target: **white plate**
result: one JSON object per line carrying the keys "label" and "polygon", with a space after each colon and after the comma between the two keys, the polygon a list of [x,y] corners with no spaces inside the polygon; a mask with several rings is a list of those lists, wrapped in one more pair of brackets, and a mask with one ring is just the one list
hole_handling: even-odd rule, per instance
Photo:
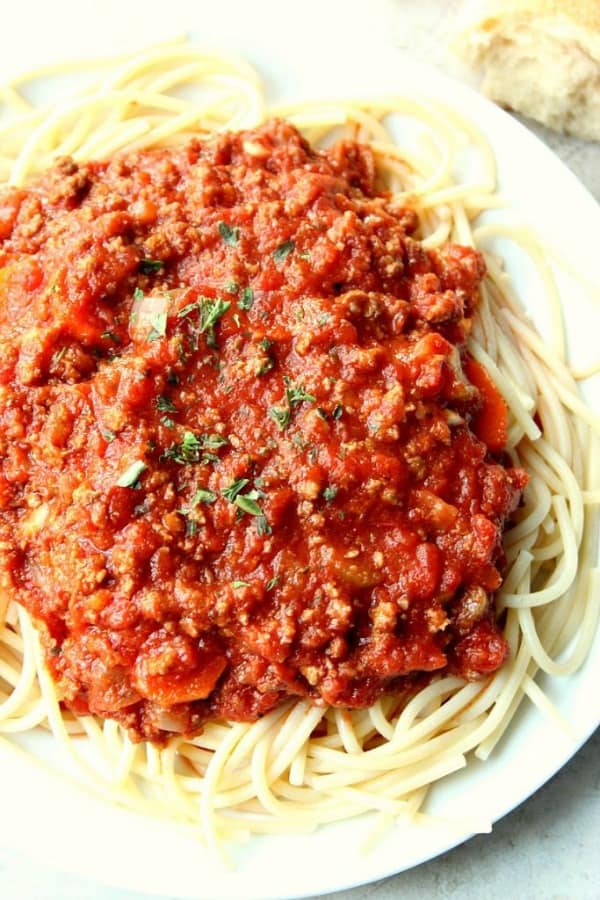
{"label": "white plate", "polygon": [[[367,856],[358,850],[371,824],[366,818],[328,827],[311,836],[257,839],[240,851],[238,870],[230,873],[218,868],[194,841],[161,824],[113,807],[56,778],[18,752],[0,746],[3,812],[0,821],[0,844],[26,851],[43,862],[125,888],[173,896],[201,898],[293,898],[339,890],[396,873],[438,855],[470,836],[459,829],[394,830]],[[202,27],[201,41],[243,52],[267,76],[272,100],[333,95],[415,92],[454,107],[485,131],[496,152],[502,190],[523,217],[550,238],[588,279],[600,284],[597,237],[600,232],[600,210],[594,200],[552,153],[518,123],[464,86],[404,58],[380,42],[363,41],[359,48],[339,39],[331,19],[319,28],[299,7],[293,25],[284,20],[286,4],[267,5],[271,18],[267,35],[257,27],[254,4],[224,4],[223,11],[200,23],[201,5],[191,20],[189,3],[175,4],[176,24]],[[600,642],[598,638],[584,667],[575,677],[543,685],[572,728],[573,737],[566,737],[525,704],[498,749],[486,764],[470,761],[467,769],[437,785],[432,792],[432,810],[453,817],[458,806],[462,815],[497,821],[562,767],[600,722]],[[3,73],[64,55],[73,56],[74,36],[79,49],[102,54],[113,50],[119,3],[106,3],[104,18],[91,28],[81,18],[71,21],[68,35],[54,31],[50,42],[43,21],[38,23],[37,42],[27,44],[7,41],[1,68]],[[568,330],[578,364],[593,357],[598,314],[573,284],[569,288]],[[514,280],[532,311],[544,311],[539,285],[530,281],[526,264],[517,256],[511,263]],[[148,9],[137,2],[120,5],[130,25],[137,20],[136,39],[157,37],[157,28],[148,27]],[[587,393],[591,403],[600,411],[600,388],[596,381]],[[56,3],[46,6],[56,16]]]}

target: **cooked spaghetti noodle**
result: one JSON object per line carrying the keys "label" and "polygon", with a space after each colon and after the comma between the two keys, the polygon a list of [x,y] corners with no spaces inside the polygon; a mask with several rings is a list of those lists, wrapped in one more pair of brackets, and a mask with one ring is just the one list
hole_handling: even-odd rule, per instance
{"label": "cooked spaghetti noodle", "polygon": [[[259,125],[270,114],[287,118],[316,146],[345,135],[369,143],[397,208],[409,206],[419,215],[418,237],[428,249],[452,241],[481,248],[500,234],[531,254],[544,283],[552,332],[551,346],[545,346],[524,314],[498,259],[486,253],[487,272],[468,352],[489,371],[509,408],[508,454],[530,477],[523,502],[505,534],[506,571],[496,602],[510,650],[509,660],[490,677],[469,683],[451,674],[436,678],[404,703],[388,695],[365,710],[315,707],[305,700],[288,701],[252,724],[211,722],[194,738],[171,737],[165,747],[131,743],[119,724],[65,711],[45,663],[39,639],[27,612],[7,597],[0,598],[0,733],[7,739],[40,726],[50,729],[79,781],[124,806],[188,824],[210,847],[251,834],[311,830],[321,824],[376,810],[384,823],[399,817],[419,823],[429,785],[464,766],[471,751],[484,760],[502,736],[524,697],[562,723],[535,681],[538,671],[565,678],[583,664],[594,637],[600,608],[594,506],[600,496],[597,447],[600,419],[584,405],[567,365],[560,298],[534,237],[520,227],[499,223],[477,224],[479,214],[498,207],[494,156],[481,134],[454,111],[404,96],[370,100],[305,103],[266,111],[259,76],[240,59],[205,53],[184,44],[156,48],[133,57],[99,64],[93,78],[50,107],[29,105],[21,91],[33,79],[71,72],[88,74],[88,64],[48,68],[13,81],[0,92],[9,113],[1,125],[0,173],[9,184],[22,185],[66,154],[78,161],[106,158],[122,151],[180,144],[194,137]],[[467,145],[477,150],[482,173],[476,182],[454,180],[453,169]],[[393,137],[402,121],[418,125],[420,150]]]}

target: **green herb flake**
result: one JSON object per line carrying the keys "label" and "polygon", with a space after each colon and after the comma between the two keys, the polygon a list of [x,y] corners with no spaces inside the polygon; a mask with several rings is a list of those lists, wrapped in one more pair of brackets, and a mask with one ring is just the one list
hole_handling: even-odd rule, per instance
{"label": "green herb flake", "polygon": [[139,479],[142,474],[148,467],[143,461],[137,460],[129,466],[127,470],[121,475],[117,482],[117,486],[122,487],[131,487],[135,489],[139,487]]}
{"label": "green herb flake", "polygon": [[110,429],[102,429],[102,435],[104,439],[107,443],[110,443],[116,439],[116,433]]}
{"label": "green herb flake", "polygon": [[290,409],[282,407],[271,407],[268,411],[269,417],[275,421],[280,431],[285,430],[289,424],[291,416]]}
{"label": "green herb flake", "polygon": [[259,497],[258,491],[251,491],[246,494],[238,494],[234,501],[235,505],[245,513],[256,516],[262,516],[262,511],[258,503],[256,502]]}
{"label": "green herb flake", "polygon": [[170,399],[162,395],[156,398],[156,407],[158,411],[163,412],[176,412],[178,411],[176,406]]}
{"label": "green herb flake", "polygon": [[208,505],[214,503],[217,498],[217,494],[211,490],[206,488],[198,488],[191,500],[191,506],[194,507],[201,504]]}
{"label": "green herb flake", "polygon": [[189,316],[194,312],[198,310],[199,306],[198,302],[194,301],[181,308],[177,313],[177,318],[181,319]]}
{"label": "green herb flake", "polygon": [[220,448],[228,443],[227,438],[217,434],[203,434],[199,437],[192,432],[186,431],[181,442],[173,444],[161,454],[160,460],[172,460],[180,464],[188,464],[202,462],[218,462],[220,458],[210,451]]}
{"label": "green herb flake", "polygon": [[290,407],[301,404],[303,402],[315,402],[316,400],[315,396],[305,391],[301,385],[293,385],[288,376],[284,376],[284,380],[286,384],[286,398]]}
{"label": "green herb flake", "polygon": [[334,408],[332,414],[332,418],[333,416],[334,420],[338,420],[342,417],[344,410],[343,406],[341,404],[337,404]]}
{"label": "green herb flake", "polygon": [[229,293],[235,295],[239,292],[239,285],[236,281],[232,281],[227,283],[225,290]]}
{"label": "green herb flake", "polygon": [[201,448],[201,442],[197,436],[192,432],[186,431],[184,434],[183,439],[180,445],[181,456],[186,461],[196,461],[198,460]]}
{"label": "green herb flake", "polygon": [[236,580],[232,582],[232,587],[235,589],[247,587],[248,587],[252,586],[247,581],[241,580]]}
{"label": "green herb flake", "polygon": [[139,269],[140,272],[145,275],[149,275],[159,271],[163,267],[164,263],[160,260],[149,259],[145,259],[141,261],[140,260]]}
{"label": "green herb flake", "polygon": [[151,319],[152,328],[147,338],[147,342],[152,342],[166,336],[167,316],[166,310],[155,314]]}
{"label": "green herb flake", "polygon": [[221,220],[218,224],[218,230],[221,237],[228,246],[236,246],[239,241],[239,227],[235,226],[231,226]]}
{"label": "green herb flake", "polygon": [[224,498],[233,503],[234,503],[237,497],[250,481],[246,478],[239,478],[221,492]]}
{"label": "green herb flake", "polygon": [[[141,300],[145,297],[143,290],[138,287],[136,287],[134,291],[133,296],[134,300]],[[131,314],[133,315],[129,318],[134,318],[136,314]]]}
{"label": "green herb flake", "polygon": [[[198,315],[198,333],[207,333],[207,342],[210,347],[216,347],[216,340],[214,330],[215,325],[231,305],[231,301],[225,301],[218,297],[214,299],[202,296],[198,301],[189,304],[182,308],[177,314],[178,319],[189,317],[195,311]],[[192,350],[198,350],[197,338],[191,340]]]}
{"label": "green herb flake", "polygon": [[175,422],[169,417],[165,415],[161,417],[160,422],[163,426],[169,429],[173,429],[175,426]]}
{"label": "green herb flake", "polygon": [[256,518],[256,524],[257,532],[259,536],[264,536],[272,534],[272,529],[265,516],[262,515]]}
{"label": "green herb flake", "polygon": [[274,341],[268,339],[268,338],[264,338],[259,341],[259,347],[266,352],[270,350],[274,343]]}
{"label": "green herb flake", "polygon": [[330,485],[324,489],[322,495],[326,502],[332,502],[335,498],[338,492],[339,488],[334,485]]}
{"label": "green herb flake", "polygon": [[186,518],[186,529],[185,533],[186,537],[192,537],[196,535],[198,531],[198,524],[195,520],[190,518]]}
{"label": "green herb flake", "polygon": [[287,240],[278,246],[273,253],[273,258],[276,264],[282,263],[295,248],[295,244],[292,240]]}
{"label": "green herb flake", "polygon": [[212,331],[215,325],[231,305],[230,301],[224,301],[220,298],[212,300],[203,296],[199,302],[199,329],[201,333],[208,331]]}
{"label": "green herb flake", "polygon": [[247,287],[243,290],[241,298],[238,299],[238,306],[243,310],[249,310],[252,308],[254,301],[254,295],[252,289],[249,287]]}
{"label": "green herb flake", "polygon": [[208,450],[214,450],[226,445],[229,443],[228,438],[216,433],[211,434],[203,434],[201,438],[202,444],[202,448]]}
{"label": "green herb flake", "polygon": [[280,576],[276,575],[269,580],[266,585],[266,590],[269,591],[273,589],[278,583],[279,581],[279,577]]}

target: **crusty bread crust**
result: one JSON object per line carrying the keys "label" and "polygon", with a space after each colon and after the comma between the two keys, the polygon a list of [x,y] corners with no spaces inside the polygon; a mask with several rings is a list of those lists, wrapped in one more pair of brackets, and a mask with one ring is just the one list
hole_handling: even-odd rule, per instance
{"label": "crusty bread crust", "polygon": [[600,0],[472,0],[465,10],[464,29],[455,47],[458,53],[481,68],[483,74],[482,89],[492,99],[504,106],[520,112],[554,129],[587,139],[600,140]]}
{"label": "crusty bread crust", "polygon": [[529,14],[536,17],[548,17],[564,16],[580,27],[600,34],[600,0],[475,0],[471,5],[472,13],[478,17],[478,27],[484,30],[495,29],[510,17],[519,14]]}

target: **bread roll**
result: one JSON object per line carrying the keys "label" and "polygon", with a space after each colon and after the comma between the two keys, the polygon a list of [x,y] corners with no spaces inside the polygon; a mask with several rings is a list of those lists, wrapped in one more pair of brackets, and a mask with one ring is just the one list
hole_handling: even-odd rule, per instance
{"label": "bread roll", "polygon": [[478,0],[468,6],[465,18],[466,24],[455,46],[459,53],[483,70],[483,90],[493,100],[504,106],[520,112],[558,131],[593,140],[600,140],[600,0]]}

